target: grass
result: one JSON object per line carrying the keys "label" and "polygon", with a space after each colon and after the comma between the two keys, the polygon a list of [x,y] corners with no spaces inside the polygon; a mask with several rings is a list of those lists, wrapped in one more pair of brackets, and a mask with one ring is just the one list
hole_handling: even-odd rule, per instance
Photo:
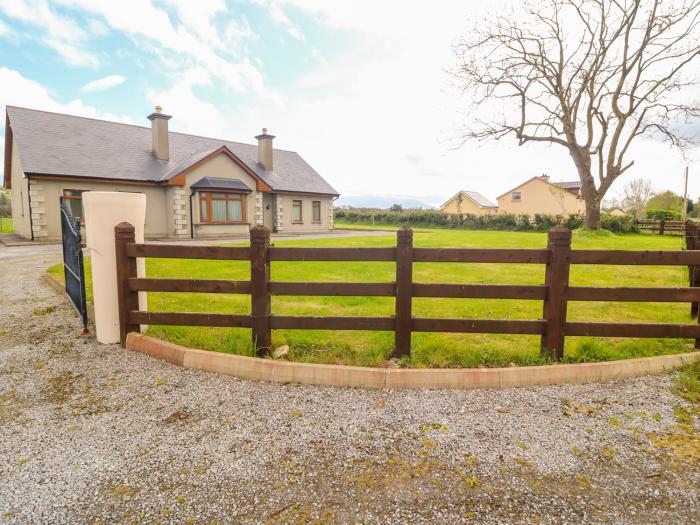
{"label": "grass", "polygon": [[[415,333],[413,337],[412,357],[403,364],[415,367],[469,367],[544,364],[539,352],[539,336],[514,335]],[[379,367],[391,354],[394,334],[385,332],[361,332],[275,330],[273,334],[273,346],[289,344],[289,360]],[[415,263],[413,280],[420,282],[518,284],[542,284],[544,279],[544,266],[515,264]],[[459,317],[515,319],[539,319],[542,314],[542,301],[414,298],[414,315],[424,317]],[[571,362],[603,361],[684,352],[688,349],[686,340],[604,338],[570,338],[566,342],[565,360]],[[272,279],[283,281],[327,281],[378,282],[394,280],[394,264],[377,262],[272,262]],[[658,266],[581,266],[571,268],[571,284],[591,286],[687,286],[687,268]],[[684,303],[631,303],[575,302],[569,305],[569,320],[677,323],[691,322],[688,305]],[[393,315],[394,298],[370,297],[272,297],[272,312],[281,315],[324,315],[375,316]],[[414,245],[421,247],[541,248],[546,246],[546,233],[420,229],[414,233]],[[149,334],[191,347],[247,355],[253,354],[249,329],[150,326]],[[147,276],[155,277],[245,280],[249,278],[249,264],[244,261],[220,261],[147,259]],[[149,293],[149,309],[155,311],[250,313],[250,299],[246,295]],[[681,238],[644,235],[619,235],[581,230],[574,232],[573,247],[581,249],[681,249]],[[354,247],[391,246],[395,244],[395,235],[297,241],[275,241],[276,246],[345,246]],[[86,258],[87,292],[91,301],[90,264]],[[48,271],[62,279],[62,269],[59,264]]]}
{"label": "grass", "polygon": [[13,219],[10,217],[0,217],[0,233],[12,233],[14,232],[13,223]]}
{"label": "grass", "polygon": [[675,381],[674,392],[694,405],[699,409],[698,414],[700,417],[700,362],[698,362],[685,368],[678,376]]}

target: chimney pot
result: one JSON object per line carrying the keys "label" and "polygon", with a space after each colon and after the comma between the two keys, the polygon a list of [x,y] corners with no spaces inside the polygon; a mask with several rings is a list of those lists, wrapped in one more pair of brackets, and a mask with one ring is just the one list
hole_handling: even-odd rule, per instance
{"label": "chimney pot", "polygon": [[156,105],[155,108],[155,112],[158,113],[162,113],[162,107],[160,105]]}

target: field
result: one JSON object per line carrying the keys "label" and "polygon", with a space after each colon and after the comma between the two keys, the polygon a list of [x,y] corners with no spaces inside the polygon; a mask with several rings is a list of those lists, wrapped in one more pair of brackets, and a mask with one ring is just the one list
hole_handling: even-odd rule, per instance
{"label": "field", "polygon": [[[413,334],[412,358],[402,361],[406,367],[467,367],[544,364],[539,355],[539,336],[472,334],[421,334]],[[393,345],[393,334],[381,332],[297,331],[273,330],[273,346],[289,344],[289,359],[308,362],[379,366],[387,360]],[[544,265],[437,263],[415,263],[413,280],[420,282],[519,284],[542,284],[544,279]],[[536,319],[541,317],[542,301],[414,298],[414,315],[428,317],[461,317],[515,319]],[[273,280],[294,281],[325,281],[380,282],[394,280],[394,263],[273,262],[271,271]],[[567,337],[565,360],[579,362],[630,358],[688,351],[688,340],[600,339]],[[570,284],[593,286],[687,286],[687,269],[682,267],[572,266]],[[569,320],[691,323],[688,304],[576,302],[569,306]],[[358,316],[393,315],[394,298],[346,297],[273,297],[273,313],[281,315],[341,315]],[[541,248],[546,246],[546,233],[417,229],[414,236],[414,245],[421,247]],[[149,334],[191,347],[247,355],[253,354],[249,329],[150,326]],[[249,263],[242,261],[219,261],[147,259],[148,277],[228,279],[244,280],[249,278]],[[246,295],[149,293],[149,309],[155,311],[246,313],[250,311],[250,299]],[[682,238],[645,235],[618,235],[580,230],[574,232],[573,247],[583,249],[681,249]],[[389,232],[386,236],[340,238],[300,241],[275,241],[275,246],[393,246],[396,237]],[[49,272],[62,278],[61,265],[50,268]]]}

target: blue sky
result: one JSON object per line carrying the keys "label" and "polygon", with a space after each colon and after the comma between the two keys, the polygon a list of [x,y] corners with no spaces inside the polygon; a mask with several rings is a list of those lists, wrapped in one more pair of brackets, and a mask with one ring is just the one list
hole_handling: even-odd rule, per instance
{"label": "blue sky", "polygon": [[[452,45],[465,33],[470,22],[491,12],[473,2],[453,1],[432,2],[297,0],[119,0],[0,0],[0,110],[11,104],[147,125],[146,116],[157,103],[173,116],[170,129],[248,142],[265,126],[277,136],[274,146],[298,151],[344,195],[375,194],[416,198],[438,205],[460,189],[479,191],[492,200],[524,179],[547,172],[556,180],[577,178],[569,158],[558,149],[542,147],[519,148],[509,142],[456,148],[466,102],[452,86],[446,70],[454,64]],[[683,160],[664,145],[648,141],[638,151],[643,163],[628,176],[652,178],[659,189],[672,188],[679,192]],[[509,0],[495,0],[488,9],[498,11]],[[700,185],[691,181],[691,193],[700,194]]]}

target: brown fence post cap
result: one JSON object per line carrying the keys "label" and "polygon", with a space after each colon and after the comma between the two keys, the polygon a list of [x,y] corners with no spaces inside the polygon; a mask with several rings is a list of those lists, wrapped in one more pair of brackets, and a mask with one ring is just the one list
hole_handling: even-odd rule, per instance
{"label": "brown fence post cap", "polygon": [[264,225],[258,224],[250,228],[250,235],[256,237],[262,237],[269,236],[270,234],[270,230],[266,227]]}
{"label": "brown fence post cap", "polygon": [[410,226],[405,224],[400,227],[397,231],[397,236],[402,239],[408,239],[412,238],[413,234],[413,230]]}
{"label": "brown fence post cap", "polygon": [[114,230],[115,232],[115,238],[120,239],[125,239],[129,240],[135,238],[135,227],[127,222],[122,222],[115,226]]}
{"label": "brown fence post cap", "polygon": [[135,231],[135,227],[129,223],[127,222],[121,222],[114,227],[116,233],[117,232],[133,232]]}
{"label": "brown fence post cap", "polygon": [[567,228],[561,225],[557,225],[548,231],[548,236],[550,240],[570,240],[572,236],[572,232]]}

